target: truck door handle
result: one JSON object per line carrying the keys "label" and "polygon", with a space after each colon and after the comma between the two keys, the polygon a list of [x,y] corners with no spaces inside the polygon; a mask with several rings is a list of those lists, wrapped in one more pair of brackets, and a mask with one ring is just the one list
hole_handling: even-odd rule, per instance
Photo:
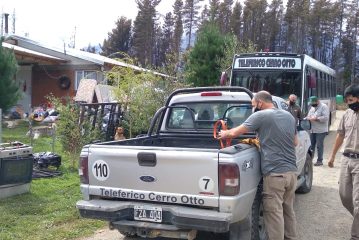
{"label": "truck door handle", "polygon": [[155,153],[139,152],[137,155],[138,162],[140,166],[152,167],[156,166],[157,161]]}

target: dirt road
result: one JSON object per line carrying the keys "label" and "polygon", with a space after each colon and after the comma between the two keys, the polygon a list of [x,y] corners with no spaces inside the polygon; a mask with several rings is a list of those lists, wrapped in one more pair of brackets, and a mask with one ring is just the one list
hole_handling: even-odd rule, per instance
{"label": "dirt road", "polygon": [[[350,229],[352,221],[352,217],[342,205],[338,193],[338,180],[340,168],[340,157],[341,153],[337,154],[334,168],[327,167],[327,160],[330,155],[335,139],[335,129],[337,128],[338,120],[342,115],[343,111],[338,111],[336,120],[332,125],[330,133],[325,139],[324,166],[318,167],[314,167],[313,187],[311,192],[307,194],[296,194],[295,208],[298,224],[299,240],[345,240],[350,238]],[[83,238],[80,240],[113,240],[126,239],[115,230],[111,231],[107,229],[101,229],[92,236],[87,238]],[[210,240],[214,238],[202,238],[208,240]],[[140,240],[144,238],[138,238]]]}

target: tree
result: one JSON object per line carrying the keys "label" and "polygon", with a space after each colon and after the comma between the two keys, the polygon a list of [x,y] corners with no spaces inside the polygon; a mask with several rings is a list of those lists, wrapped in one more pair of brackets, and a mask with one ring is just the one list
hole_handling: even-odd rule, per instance
{"label": "tree", "polygon": [[200,7],[199,4],[201,0],[186,0],[185,5],[183,10],[183,14],[184,20],[183,18],[184,25],[184,29],[186,29],[186,34],[188,37],[188,42],[187,49],[189,49],[191,45],[192,34],[193,34],[198,27],[199,21],[200,20],[199,11]]}
{"label": "tree", "polygon": [[137,58],[139,62],[142,66],[151,66],[154,61],[154,53],[156,45],[155,41],[156,31],[156,23],[157,21],[156,16],[156,12],[155,7],[159,4],[161,0],[136,0],[138,7],[139,11],[134,22],[132,44],[133,56]]}
{"label": "tree", "polygon": [[357,45],[359,18],[359,1],[357,0],[353,0],[351,1],[350,2],[350,8],[347,26],[346,37],[351,43],[352,47],[352,57],[346,62],[350,63],[350,80],[352,84],[356,82],[358,82],[357,71],[356,72],[357,64]]}
{"label": "tree", "polygon": [[260,50],[264,50],[266,40],[264,34],[264,25],[266,13],[267,4],[266,0],[246,0],[244,4],[243,15],[243,37],[245,42],[251,42],[255,44]]}
{"label": "tree", "polygon": [[226,34],[229,33],[230,33],[230,22],[232,14],[232,10],[233,0],[224,0],[220,5],[219,17],[218,21],[219,27],[221,32]]}
{"label": "tree", "polygon": [[2,41],[0,38],[0,109],[5,112],[15,105],[21,97],[21,93],[19,87],[19,83],[15,81],[15,75],[17,71],[18,67],[16,59],[13,50],[6,49],[2,47]]}
{"label": "tree", "polygon": [[[106,73],[106,77],[112,80],[116,89],[114,93],[125,113],[123,124],[128,133],[129,137],[133,137],[139,134],[146,132],[149,128],[150,122],[155,113],[165,102],[169,93],[176,89],[185,86],[171,79],[164,79],[150,72],[144,72],[146,71],[139,72],[131,68],[117,66]],[[127,57],[124,61],[130,64],[134,63],[132,58]]]}
{"label": "tree", "polygon": [[221,34],[216,23],[211,22],[203,26],[198,34],[196,42],[193,48],[189,52],[189,53],[185,68],[185,73],[184,73],[186,81],[196,87],[203,86],[211,86],[219,84],[219,78],[221,70],[219,65],[217,61],[218,58],[222,58],[224,53],[223,48],[225,44],[225,36]]}
{"label": "tree", "polygon": [[219,17],[220,1],[218,0],[210,0],[209,3],[209,21],[213,22],[217,22],[217,21]]}
{"label": "tree", "polygon": [[233,34],[231,34],[226,36],[226,40],[224,46],[223,52],[224,52],[223,56],[217,58],[217,62],[220,67],[222,71],[229,69],[232,65],[233,59],[235,54],[248,53],[255,52],[256,50],[253,44],[250,41],[248,44],[244,45],[244,43],[239,41],[237,37]]}
{"label": "tree", "polygon": [[276,51],[276,47],[279,45],[278,42],[280,30],[280,26],[283,12],[282,0],[273,0],[269,7],[269,10],[266,15],[267,17],[267,21],[265,24],[266,38],[267,42],[266,42],[265,46],[268,50],[273,52]]}
{"label": "tree", "polygon": [[163,54],[163,65],[166,65],[167,61],[167,56],[173,53],[173,46],[174,28],[174,19],[171,12],[170,12],[166,14],[163,29],[163,35],[161,39],[161,51]]}
{"label": "tree", "polygon": [[113,31],[108,33],[108,38],[104,40],[102,48],[102,55],[106,56],[110,56],[112,54],[119,52],[123,52],[128,53],[129,51],[130,46],[131,30],[132,20],[128,19],[127,18],[122,16],[121,18],[116,21],[116,27],[111,30]]}
{"label": "tree", "polygon": [[239,40],[240,39],[242,38],[241,33],[242,14],[242,7],[240,3],[240,2],[237,1],[234,6],[233,10],[232,11],[232,15],[230,21],[231,30]]}
{"label": "tree", "polygon": [[97,51],[96,46],[94,46],[89,43],[87,47],[85,48],[80,49],[83,51],[84,51],[92,53],[96,53]]}
{"label": "tree", "polygon": [[172,47],[174,56],[176,62],[179,62],[180,59],[179,58],[181,49],[181,45],[183,32],[182,10],[183,5],[183,1],[181,0],[176,0],[173,6],[174,24],[175,24],[174,28],[173,37]]}
{"label": "tree", "polygon": [[156,22],[155,27],[153,45],[152,49],[152,53],[151,62],[152,60],[151,66],[157,68],[164,65],[165,60],[165,54],[164,50],[165,46],[163,45],[164,33],[162,27],[158,24]]}
{"label": "tree", "polygon": [[328,36],[329,29],[332,27],[332,22],[330,18],[331,14],[331,2],[328,0],[317,0],[314,4],[310,14],[310,26],[309,24],[310,32],[310,39],[312,51],[312,56],[320,61],[325,63],[327,60],[326,50],[328,47],[328,39],[330,39],[330,36]]}

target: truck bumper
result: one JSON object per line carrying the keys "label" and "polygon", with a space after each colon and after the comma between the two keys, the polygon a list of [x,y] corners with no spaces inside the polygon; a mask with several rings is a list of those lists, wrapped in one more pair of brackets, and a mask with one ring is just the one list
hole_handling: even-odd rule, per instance
{"label": "truck bumper", "polygon": [[172,230],[189,229],[193,229],[203,231],[207,231],[219,233],[229,231],[229,227],[232,221],[232,213],[222,213],[215,210],[204,209],[200,209],[189,207],[160,204],[153,204],[145,203],[145,205],[161,207],[163,212],[162,223],[154,223],[138,221],[134,220],[133,211],[135,205],[139,205],[142,203],[128,201],[124,202],[105,200],[88,200],[90,201],[79,200],[76,205],[82,217],[104,220],[108,221],[117,228],[121,228],[121,224],[125,227],[143,228],[145,226],[153,228],[163,229],[164,224],[165,226],[171,225]]}

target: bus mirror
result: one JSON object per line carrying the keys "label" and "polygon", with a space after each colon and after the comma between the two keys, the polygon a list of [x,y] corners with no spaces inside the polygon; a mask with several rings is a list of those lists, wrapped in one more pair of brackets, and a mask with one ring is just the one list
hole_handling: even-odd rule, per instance
{"label": "bus mirror", "polygon": [[226,85],[228,80],[228,76],[226,72],[222,72],[221,74],[220,81],[220,86],[225,86]]}
{"label": "bus mirror", "polygon": [[314,76],[312,75],[307,75],[308,88],[316,88],[316,80]]}

